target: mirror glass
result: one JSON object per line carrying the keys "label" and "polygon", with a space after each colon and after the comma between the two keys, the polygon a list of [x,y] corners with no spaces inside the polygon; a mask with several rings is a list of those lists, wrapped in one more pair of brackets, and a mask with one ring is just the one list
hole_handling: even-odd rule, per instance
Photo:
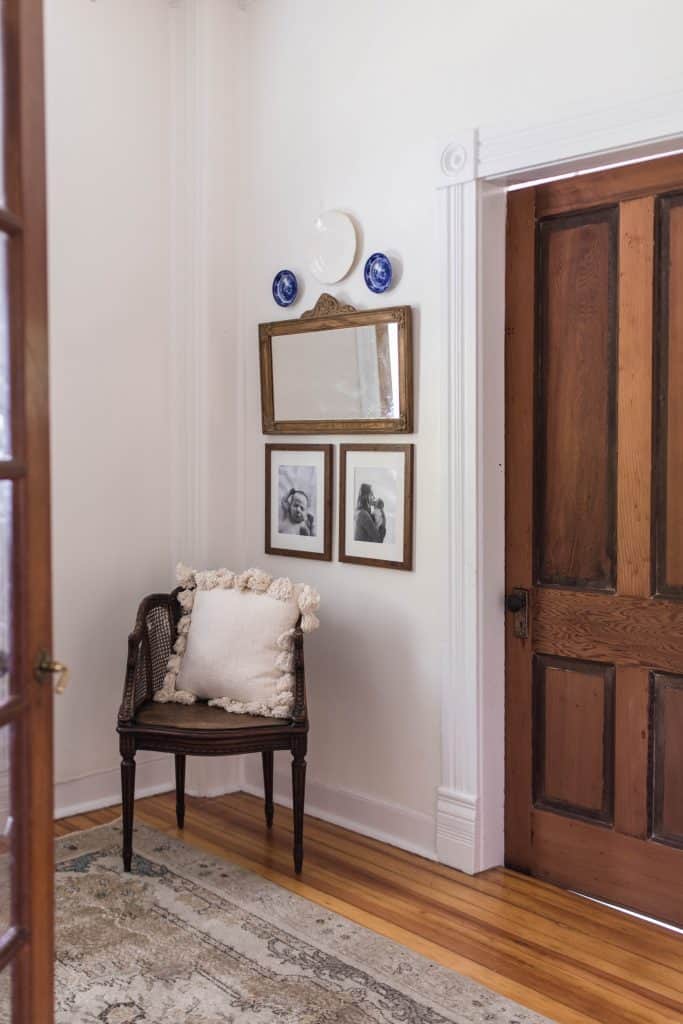
{"label": "mirror glass", "polygon": [[274,417],[276,421],[395,419],[403,412],[399,407],[399,344],[397,323],[379,323],[374,324],[272,336],[273,386]]}

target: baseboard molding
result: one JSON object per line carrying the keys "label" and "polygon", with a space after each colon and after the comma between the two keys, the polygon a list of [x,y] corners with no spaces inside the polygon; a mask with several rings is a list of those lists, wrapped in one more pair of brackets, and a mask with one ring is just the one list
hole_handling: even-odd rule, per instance
{"label": "baseboard molding", "polygon": [[[306,783],[306,811],[310,815],[427,858],[452,863],[434,850],[434,821],[432,816],[386,801],[311,780]],[[62,818],[114,805],[120,803],[120,776],[118,768],[95,772],[79,778],[57,782],[55,786],[55,818]],[[194,785],[188,777],[187,791],[189,795],[212,797],[240,790],[263,797],[262,781],[252,782],[240,763],[234,765],[235,770],[226,772],[224,766],[221,778],[202,771],[198,763],[199,772]],[[171,791],[174,787],[173,759],[166,754],[143,760],[138,757],[136,775],[136,799]],[[291,782],[288,772],[274,775],[274,798],[278,804],[291,807]]]}
{"label": "baseboard molding", "polygon": [[469,874],[474,874],[480,870],[479,829],[479,810],[477,798],[441,786],[437,792],[437,813],[436,836],[437,857],[440,862]]}
{"label": "baseboard molding", "polygon": [[[55,818],[61,818],[86,812],[120,803],[121,797],[120,771],[118,767],[93,772],[81,777],[56,782],[54,794],[55,810]],[[138,758],[136,769],[136,798],[154,795],[171,790],[174,786],[174,774],[173,761],[167,754],[143,760]]]}
{"label": "baseboard molding", "polygon": [[[120,771],[118,767],[89,773],[81,777],[56,782],[54,799],[55,807],[54,815],[57,819],[115,805],[121,802]],[[241,788],[241,774],[237,763],[231,772],[224,767],[221,774],[211,765],[204,766],[199,759],[193,759],[188,766],[188,778],[186,784],[186,793],[191,796],[213,797],[237,791]],[[136,778],[135,795],[137,799],[172,791],[175,787],[174,762],[172,756],[165,754],[153,756],[143,760],[144,754],[136,758]]]}
{"label": "baseboard molding", "polygon": [[[434,846],[434,820],[432,816],[395,804],[338,787],[329,786],[319,782],[306,780],[306,813],[310,815],[435,861],[437,856]],[[291,781],[288,774],[276,772],[274,782],[274,798],[276,803],[291,807]],[[245,775],[241,788],[252,795],[263,796],[263,784],[250,781]]]}

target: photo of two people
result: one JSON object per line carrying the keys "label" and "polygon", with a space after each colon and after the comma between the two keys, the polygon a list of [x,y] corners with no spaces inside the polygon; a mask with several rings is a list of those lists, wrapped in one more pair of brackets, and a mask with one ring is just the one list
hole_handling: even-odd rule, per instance
{"label": "photo of two people", "polygon": [[398,486],[397,473],[393,470],[379,467],[366,469],[356,469],[354,475],[354,490],[357,495],[354,517],[354,540],[369,543],[394,543],[395,526]]}

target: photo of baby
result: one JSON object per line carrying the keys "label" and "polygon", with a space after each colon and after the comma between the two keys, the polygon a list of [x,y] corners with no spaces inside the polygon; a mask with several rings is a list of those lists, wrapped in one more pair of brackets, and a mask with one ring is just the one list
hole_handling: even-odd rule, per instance
{"label": "photo of baby", "polygon": [[316,525],[315,514],[317,499],[317,470],[316,466],[279,465],[278,469],[279,509],[278,533],[311,537],[316,537]]}

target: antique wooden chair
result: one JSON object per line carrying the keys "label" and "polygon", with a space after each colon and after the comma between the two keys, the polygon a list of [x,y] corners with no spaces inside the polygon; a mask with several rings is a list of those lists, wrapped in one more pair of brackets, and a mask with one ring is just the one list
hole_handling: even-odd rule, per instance
{"label": "antique wooden chair", "polygon": [[299,623],[295,629],[294,652],[295,699],[291,719],[277,719],[230,713],[201,701],[191,705],[153,702],[153,694],[161,688],[176,636],[177,624],[182,612],[177,600],[178,588],[170,594],[152,594],[141,602],[133,631],[130,635],[123,698],[118,715],[117,730],[120,740],[123,817],[123,871],[131,871],[134,806],[135,757],[137,750],[152,750],[175,754],[176,812],[178,829],[184,827],[186,755],[216,756],[261,752],[263,765],[266,826],[271,829],[273,821],[273,759],[275,750],[291,750],[294,830],[294,866],[297,873],[302,870],[304,805],[308,719],[306,702],[302,631]]}

